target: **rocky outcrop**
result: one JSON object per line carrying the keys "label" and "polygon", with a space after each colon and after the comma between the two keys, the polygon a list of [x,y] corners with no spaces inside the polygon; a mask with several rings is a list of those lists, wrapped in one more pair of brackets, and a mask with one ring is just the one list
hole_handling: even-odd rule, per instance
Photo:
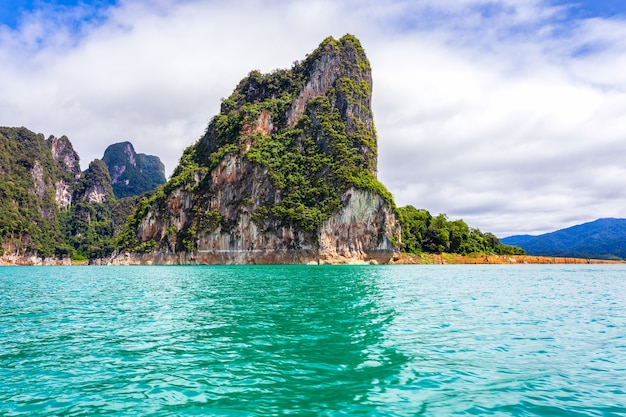
{"label": "rocky outcrop", "polygon": [[80,161],[79,157],[68,138],[64,136],[57,138],[51,135],[47,140],[50,146],[51,153],[53,158],[58,164],[61,169],[66,175],[58,179],[54,184],[55,201],[58,208],[64,210],[69,208],[72,203],[72,189],[76,181],[80,179],[81,175]]}
{"label": "rocky outcrop", "polygon": [[[188,221],[194,201],[194,195],[179,188],[171,193],[168,206],[171,216],[161,216],[151,211],[144,218],[139,227],[139,232],[142,241],[157,240],[161,242],[159,249],[147,254],[122,252],[112,260],[112,264],[176,264],[180,263],[203,264],[269,264],[292,263],[337,264],[372,263],[387,263],[395,251],[393,233],[397,228],[395,213],[380,196],[370,191],[351,189],[342,195],[343,208],[329,219],[323,222],[316,236],[293,227],[281,227],[277,225],[269,230],[260,228],[250,217],[255,210],[254,200],[246,209],[237,209],[236,214],[228,212],[238,205],[229,204],[238,194],[229,185],[218,192],[219,196],[209,203],[209,207],[221,220],[214,218],[214,225],[201,230],[195,236],[195,251],[176,251],[176,235],[181,232]],[[226,215],[232,225],[231,229],[222,227],[222,212]],[[256,191],[262,191],[264,184],[255,184]],[[239,177],[236,173],[230,184],[236,184]],[[232,171],[227,169],[213,175],[219,177],[225,171]],[[166,236],[161,235],[165,229]]]}
{"label": "rocky outcrop", "polygon": [[66,136],[62,136],[61,138],[57,138],[51,135],[47,140],[50,145],[53,158],[56,161],[60,164],[63,170],[73,175],[75,179],[79,178],[81,174],[80,162],[79,157],[73,148],[72,144]]}
{"label": "rocky outcrop", "polygon": [[104,203],[106,200],[106,195],[105,190],[103,185],[99,184],[95,184],[86,189],[83,196],[83,200],[84,200],[90,203]]}
{"label": "rocky outcrop", "polygon": [[106,166],[103,161],[96,159],[90,163],[89,168],[83,173],[81,181],[75,192],[75,199],[79,201],[85,201],[89,203],[103,203],[107,201],[112,201],[115,199],[112,188],[110,176]]}
{"label": "rocky outcrop", "polygon": [[44,180],[44,171],[42,166],[39,160],[35,160],[33,166],[30,171],[33,180],[34,188],[32,192],[40,198],[42,198],[45,196],[46,188],[47,188]]}
{"label": "rocky outcrop", "polygon": [[339,40],[328,38],[306,60],[287,71],[280,70],[264,75],[254,71],[238,85],[233,94],[222,103],[221,113],[212,120],[205,134],[197,143],[186,150],[170,181],[163,189],[141,205],[124,232],[124,249],[106,262],[127,264],[216,263],[387,263],[396,251],[400,233],[392,197],[376,179],[377,163],[376,139],[371,108],[371,71],[365,54],[357,39],[348,35]]}
{"label": "rocky outcrop", "polygon": [[354,260],[360,260],[372,263],[388,263],[391,255],[394,251],[394,243],[392,239],[397,239],[393,233],[399,229],[394,211],[384,199],[379,195],[370,191],[351,188],[342,195],[342,210],[323,223],[320,229],[319,248],[319,257],[321,263],[349,263]]}
{"label": "rocky outcrop", "polygon": [[67,258],[46,258],[35,255],[24,256],[18,255],[5,255],[0,257],[0,266],[71,266],[71,259]]}
{"label": "rocky outcrop", "polygon": [[300,92],[287,113],[287,122],[288,126],[293,126],[300,118],[304,113],[306,106],[311,99],[325,94],[332,85],[338,78],[341,70],[341,60],[339,54],[335,53],[326,53],[313,62],[312,67],[309,72],[309,76],[304,87]]}

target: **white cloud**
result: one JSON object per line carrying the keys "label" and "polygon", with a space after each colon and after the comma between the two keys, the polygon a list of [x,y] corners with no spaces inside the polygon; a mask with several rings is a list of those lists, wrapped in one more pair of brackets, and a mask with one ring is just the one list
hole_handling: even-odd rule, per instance
{"label": "white cloud", "polygon": [[0,30],[0,125],[22,125],[45,134],[68,135],[81,156],[83,168],[111,143],[130,139],[138,151],[161,156],[171,173],[183,149],[197,140],[221,102],[250,70],[284,68],[311,51],[328,35],[338,37],[349,32],[360,38],[372,63],[374,80],[374,112],[379,138],[379,175],[401,205],[408,204],[465,220],[469,225],[504,236],[512,233],[543,232],[601,217],[626,217],[622,180],[625,168],[621,156],[626,147],[626,36],[626,22],[600,19],[565,22],[560,10],[535,1],[351,1],[341,3],[322,0],[300,1],[229,2],[128,0],[105,12],[107,18],[83,25],[77,38],[66,24],[71,18],[49,16],[42,12],[26,18],[20,31]]}

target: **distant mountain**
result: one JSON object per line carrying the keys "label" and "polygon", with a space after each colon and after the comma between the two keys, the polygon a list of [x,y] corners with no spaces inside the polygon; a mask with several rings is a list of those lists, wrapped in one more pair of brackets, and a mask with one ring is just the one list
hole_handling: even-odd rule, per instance
{"label": "distant mountain", "polygon": [[594,259],[626,259],[626,219],[604,218],[538,236],[524,235],[511,236],[501,239],[502,243],[523,248],[529,255],[585,258]]}
{"label": "distant mountain", "polygon": [[160,185],[166,182],[164,166],[159,157],[135,152],[133,145],[129,142],[121,142],[109,146],[106,150],[102,159],[106,165],[109,171],[114,194],[117,198],[121,198],[139,195],[155,189]]}

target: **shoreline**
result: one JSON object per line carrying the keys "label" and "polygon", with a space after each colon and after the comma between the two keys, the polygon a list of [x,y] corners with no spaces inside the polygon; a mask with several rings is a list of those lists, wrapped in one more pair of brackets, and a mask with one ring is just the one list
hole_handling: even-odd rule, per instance
{"label": "shoreline", "polygon": [[462,255],[445,253],[441,254],[432,254],[426,253],[417,255],[402,253],[394,257],[390,263],[399,265],[442,264],[458,265],[467,264],[481,264],[485,265],[490,264],[625,264],[626,261],[620,260],[614,260],[592,259],[568,257],[557,257],[526,255]]}
{"label": "shoreline", "polygon": [[[478,264],[485,265],[492,264],[496,265],[509,264],[620,264],[626,264],[625,260],[611,260],[564,257],[556,257],[525,255],[462,255],[445,253],[439,254],[422,253],[418,255],[402,253],[393,256],[388,265],[465,265]],[[35,256],[18,256],[13,255],[0,257],[0,266],[76,266],[99,265],[108,265],[100,260],[87,260],[73,261],[68,258],[42,258]],[[343,262],[336,265],[346,264],[350,263]],[[145,265],[162,265],[157,263]]]}

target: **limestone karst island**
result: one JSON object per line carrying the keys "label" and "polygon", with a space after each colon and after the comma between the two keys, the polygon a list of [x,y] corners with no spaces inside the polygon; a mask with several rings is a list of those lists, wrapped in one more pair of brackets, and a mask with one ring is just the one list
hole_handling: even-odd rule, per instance
{"label": "limestone karst island", "polygon": [[70,258],[104,264],[388,263],[400,250],[467,253],[491,250],[505,252],[517,249],[501,245],[496,237],[470,228],[461,221],[449,222],[444,214],[434,217],[426,211],[410,207],[397,208],[390,193],[377,179],[377,140],[371,105],[372,79],[370,64],[358,40],[350,34],[338,40],[328,37],[311,54],[288,70],[278,70],[266,75],[253,70],[221,104],[221,112],[212,119],[203,136],[185,150],[170,180],[164,184],[163,167],[158,158],[136,153],[127,141],[108,148],[102,160],[94,160],[86,171],[81,172],[77,155],[67,137],[47,139],[24,128],[0,128],[2,183],[0,230],[2,262],[28,264],[69,263]]}
{"label": "limestone karst island", "polygon": [[232,95],[223,101],[220,114],[213,118],[202,138],[185,151],[170,181],[141,206],[127,224],[120,240],[121,248],[130,255],[116,257],[113,262],[148,263],[338,263],[357,261],[387,263],[397,249],[399,231],[392,196],[376,179],[377,147],[371,104],[372,79],[370,65],[358,40],[350,35],[337,40],[328,38],[302,62],[290,69],[264,74],[253,71],[239,83]]}

